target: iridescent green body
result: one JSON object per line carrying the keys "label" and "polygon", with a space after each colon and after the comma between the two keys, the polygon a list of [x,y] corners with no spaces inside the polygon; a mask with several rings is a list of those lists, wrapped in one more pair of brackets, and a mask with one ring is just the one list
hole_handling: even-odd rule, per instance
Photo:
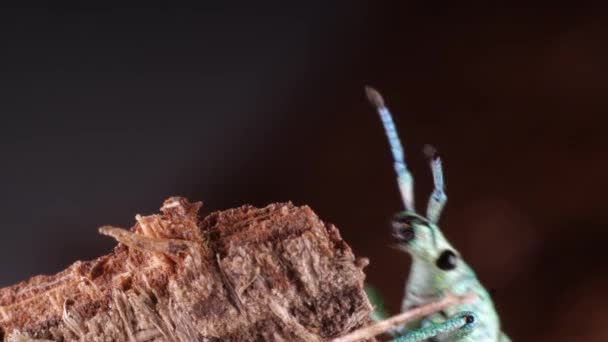
{"label": "iridescent green body", "polygon": [[[413,330],[422,328],[432,323],[436,324],[443,322],[460,313],[466,311],[474,312],[477,317],[476,322],[468,334],[458,336],[450,335],[437,339],[441,341],[486,341],[490,342],[503,341],[508,341],[501,331],[499,319],[490,296],[478,279],[470,266],[463,260],[455,249],[447,240],[437,226],[419,215],[406,212],[399,214],[400,218],[408,218],[414,231],[415,238],[406,245],[400,245],[401,248],[412,256],[412,263],[405,289],[405,295],[402,305],[402,312],[415,307],[436,301],[442,297],[447,290],[459,296],[472,292],[478,297],[471,303],[453,306],[435,315],[407,325],[407,330]],[[455,268],[448,270],[443,270],[437,266],[437,261],[443,251],[453,251],[456,256]]]}
{"label": "iridescent green body", "polygon": [[391,149],[398,184],[405,210],[393,218],[393,233],[398,242],[398,247],[412,256],[411,270],[405,289],[402,311],[406,311],[415,307],[438,301],[448,292],[458,295],[474,293],[477,297],[471,302],[450,307],[440,312],[408,324],[405,328],[406,333],[393,342],[410,342],[428,340],[462,342],[496,342],[509,341],[508,337],[501,331],[499,319],[490,296],[478,280],[473,270],[443,235],[437,224],[442,210],[447,200],[444,190],[443,172],[441,160],[432,146],[425,151],[429,159],[433,176],[434,190],[429,199],[425,217],[418,214],[414,208],[413,177],[406,165],[403,149],[390,113],[381,95],[373,88],[366,88],[368,98],[377,110],[384,127]]}
{"label": "iridescent green body", "polygon": [[451,339],[465,337],[471,334],[474,324],[467,322],[467,317],[474,317],[475,321],[477,317],[473,312],[462,312],[437,325],[431,325],[411,331],[393,340],[392,342],[412,342],[425,340],[431,338],[448,335],[449,333]]}

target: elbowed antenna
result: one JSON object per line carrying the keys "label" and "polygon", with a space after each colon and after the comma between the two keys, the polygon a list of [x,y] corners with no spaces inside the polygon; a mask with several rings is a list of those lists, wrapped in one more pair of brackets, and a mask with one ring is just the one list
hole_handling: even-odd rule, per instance
{"label": "elbowed antenna", "polygon": [[397,176],[398,184],[405,208],[408,211],[415,212],[414,206],[413,187],[413,178],[406,166],[403,149],[398,135],[391,115],[380,93],[373,88],[366,86],[365,90],[368,100],[376,109],[379,114],[389,141],[394,161],[394,166]]}
{"label": "elbowed antenna", "polygon": [[437,223],[447,200],[447,196],[445,193],[443,176],[442,163],[436,149],[430,145],[425,145],[424,152],[429,160],[432,172],[434,185],[434,189],[429,199],[427,207],[427,217],[432,223]]}

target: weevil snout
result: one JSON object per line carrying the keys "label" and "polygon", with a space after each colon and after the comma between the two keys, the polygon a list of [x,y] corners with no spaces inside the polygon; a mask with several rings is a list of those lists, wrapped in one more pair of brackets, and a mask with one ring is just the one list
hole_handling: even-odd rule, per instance
{"label": "weevil snout", "polygon": [[393,218],[391,223],[394,236],[400,244],[408,244],[415,239],[416,235],[413,225],[415,221],[419,219],[416,215],[411,215],[400,213]]}
{"label": "weevil snout", "polygon": [[[392,221],[392,225],[393,235],[397,241],[398,246],[412,255],[424,258],[432,262],[438,257],[440,252],[445,249],[451,249],[449,244],[445,243],[441,233],[436,226],[431,223],[425,218],[415,213],[404,211],[395,215]],[[452,260],[446,256],[447,259],[446,264]]]}

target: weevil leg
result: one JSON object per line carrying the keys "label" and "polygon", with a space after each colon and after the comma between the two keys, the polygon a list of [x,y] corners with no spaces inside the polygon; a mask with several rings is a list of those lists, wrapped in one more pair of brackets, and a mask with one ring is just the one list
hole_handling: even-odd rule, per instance
{"label": "weevil leg", "polygon": [[447,200],[447,196],[445,192],[442,165],[441,160],[435,148],[430,145],[425,145],[424,152],[429,159],[433,177],[434,189],[429,199],[427,207],[427,217],[432,223],[437,223]]}
{"label": "weevil leg", "polygon": [[470,334],[477,320],[476,313],[465,311],[455,315],[443,322],[435,323],[431,323],[424,327],[416,330],[411,331],[395,339],[391,340],[391,342],[415,342],[422,341],[442,335],[448,335],[457,339],[462,338]]}
{"label": "weevil leg", "polygon": [[364,289],[367,296],[374,309],[369,317],[374,321],[381,321],[387,319],[388,316],[385,309],[384,302],[381,295],[375,288],[368,284],[366,284]]}
{"label": "weevil leg", "polygon": [[[381,294],[373,287],[368,284],[366,284],[364,289],[369,300],[373,307],[373,311],[370,315],[371,320],[375,322],[380,322],[388,319],[389,315],[387,314]],[[405,328],[394,328],[387,331],[386,333],[392,336],[399,336],[405,332]]]}
{"label": "weevil leg", "polygon": [[405,208],[408,211],[414,212],[413,179],[412,175],[408,169],[405,162],[404,153],[396,128],[389,110],[385,105],[383,98],[378,91],[370,87],[366,87],[365,90],[369,101],[376,109],[380,117],[391,148],[394,162],[394,166],[397,177],[398,184]]}

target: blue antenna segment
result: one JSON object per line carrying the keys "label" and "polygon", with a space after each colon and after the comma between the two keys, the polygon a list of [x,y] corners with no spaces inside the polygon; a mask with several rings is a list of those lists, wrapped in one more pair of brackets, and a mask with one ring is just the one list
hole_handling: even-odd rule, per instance
{"label": "blue antenna segment", "polygon": [[406,165],[404,157],[404,152],[396,128],[389,110],[384,105],[377,108],[379,114],[389,141],[394,161],[394,167],[397,177],[401,194],[406,210],[414,212],[413,191],[413,179]]}
{"label": "blue antenna segment", "polygon": [[408,173],[404,158],[404,152],[394,123],[391,115],[389,111],[386,107],[382,107],[378,109],[386,134],[388,138],[392,153],[394,161],[394,167],[397,174],[399,176],[403,175]]}

